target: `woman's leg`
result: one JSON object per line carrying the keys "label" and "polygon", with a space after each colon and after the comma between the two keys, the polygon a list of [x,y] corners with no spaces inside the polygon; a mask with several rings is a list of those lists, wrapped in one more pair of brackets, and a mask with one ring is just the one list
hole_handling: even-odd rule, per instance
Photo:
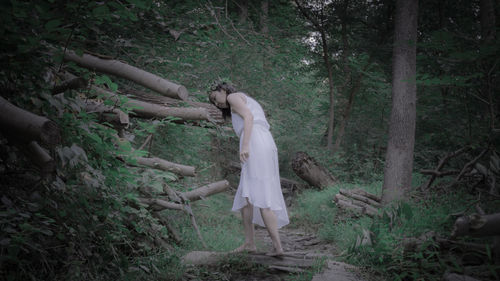
{"label": "woman's leg", "polygon": [[236,249],[232,251],[234,252],[240,252],[245,250],[250,251],[256,251],[256,248],[254,240],[254,226],[252,222],[253,218],[253,205],[249,202],[247,197],[247,205],[242,208],[241,211],[243,222],[245,237],[245,243]]}
{"label": "woman's leg", "polygon": [[282,248],[278,230],[277,223],[277,219],[275,213],[269,208],[260,208],[260,211],[265,225],[272,240],[274,248],[275,248],[275,253],[279,255],[283,254],[283,250]]}

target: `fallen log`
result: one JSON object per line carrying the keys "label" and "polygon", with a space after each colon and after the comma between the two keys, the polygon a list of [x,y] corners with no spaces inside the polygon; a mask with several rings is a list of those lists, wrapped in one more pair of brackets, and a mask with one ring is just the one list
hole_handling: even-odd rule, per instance
{"label": "fallen log", "polygon": [[35,114],[20,108],[14,105],[2,97],[0,97],[0,129],[7,135],[11,135],[28,143],[35,141],[46,145],[52,147],[60,143],[61,139],[60,130],[56,123],[45,117],[41,116]]}
{"label": "fallen log", "polygon": [[86,101],[85,104],[85,108],[84,108],[87,113],[98,113],[101,120],[109,123],[114,125],[119,128],[127,128],[130,123],[128,114],[125,113],[121,110],[117,108],[109,106],[104,105],[104,104],[92,101]]}
{"label": "fallen log", "polygon": [[292,162],[292,167],[294,171],[297,175],[308,183],[312,186],[322,189],[326,187],[334,185],[337,181],[333,175],[331,175],[327,169],[317,163],[314,158],[310,157],[307,153],[303,152],[297,152]]}
{"label": "fallen log", "polygon": [[40,146],[36,141],[32,141],[26,146],[27,151],[27,155],[30,160],[39,168],[42,174],[49,174],[54,172],[56,168],[56,165],[54,160],[45,149]]}
{"label": "fallen log", "polygon": [[191,101],[182,101],[168,97],[164,96],[156,95],[133,89],[127,89],[122,92],[127,96],[131,98],[145,102],[159,105],[169,107],[177,107],[181,106],[188,105],[194,108],[204,108],[207,110],[211,120],[216,123],[224,123],[225,121],[220,110],[216,107],[210,103],[197,102]]}
{"label": "fallen log", "polygon": [[358,213],[367,215],[371,217],[373,217],[378,215],[378,211],[374,208],[366,204],[363,206],[354,203],[353,200],[346,199],[344,200],[345,197],[339,194],[338,194],[334,197],[334,201],[339,208],[346,210],[353,211]]}
{"label": "fallen log", "polygon": [[174,163],[160,158],[154,157],[150,158],[140,157],[136,158],[138,164],[153,168],[171,172],[184,176],[195,176],[195,167]]}
{"label": "fallen log", "polygon": [[[133,112],[137,117],[146,118],[159,118],[174,117],[186,120],[205,120],[215,122],[211,115],[217,116],[215,113],[211,114],[206,107],[169,107],[133,99],[127,98],[127,100],[124,104],[124,106],[131,107]],[[121,105],[123,96],[117,94],[95,86],[91,86],[91,88],[96,94],[112,101],[117,105]],[[65,79],[73,79],[77,77],[69,72],[61,74]]]}
{"label": "fallen log", "polygon": [[[173,197],[183,198],[183,197],[190,201],[196,201],[217,193],[224,191],[229,187],[229,182],[226,180],[216,182],[198,188],[192,191],[181,193]],[[171,202],[165,200],[152,198],[139,198],[139,202],[150,206],[156,211],[160,211],[166,209],[179,210],[183,210],[184,206],[183,204]]]}
{"label": "fallen log", "polygon": [[225,190],[229,187],[229,183],[226,179],[221,181],[215,182],[198,188],[191,191],[185,192],[181,194],[186,198],[191,201],[194,201],[199,200],[214,194],[219,193]]}
{"label": "fallen log", "polygon": [[[281,258],[277,258],[268,256],[264,253],[250,253],[241,255],[245,255],[245,261],[270,267],[281,267],[304,268],[311,268],[315,263],[315,259],[307,259],[303,257],[297,257],[285,255]],[[183,264],[195,266],[206,265],[214,265],[232,255],[238,255],[233,253],[225,252],[192,251],[186,254],[182,259]]]}
{"label": "fallen log", "polygon": [[[361,191],[360,189],[354,190],[339,189],[339,193],[347,197],[349,197],[355,199],[355,200],[360,201],[373,208],[374,207],[378,208],[382,206],[379,202],[382,200],[380,198],[368,193],[368,192]],[[376,200],[372,199],[374,198],[378,200]]]}
{"label": "fallen log", "polygon": [[91,69],[100,72],[127,79],[161,94],[167,96],[178,99],[187,100],[189,94],[187,90],[184,86],[173,83],[156,75],[117,60],[104,59],[88,54],[84,54],[81,56],[70,50],[65,50],[64,57],[65,60],[74,62],[83,67]]}
{"label": "fallen log", "polygon": [[468,235],[481,237],[484,236],[500,236],[500,213],[496,213],[494,214],[485,215],[473,214],[468,216],[464,216],[457,218],[453,227],[451,235],[452,239],[462,236]]}

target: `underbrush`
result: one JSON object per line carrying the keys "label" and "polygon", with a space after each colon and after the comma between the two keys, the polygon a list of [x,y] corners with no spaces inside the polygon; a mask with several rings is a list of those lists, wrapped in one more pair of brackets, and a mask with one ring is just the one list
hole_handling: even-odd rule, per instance
{"label": "underbrush", "polygon": [[[471,254],[462,252],[454,247],[448,249],[440,248],[434,237],[448,238],[456,218],[453,214],[463,213],[467,214],[473,212],[474,204],[478,202],[474,196],[468,192],[457,189],[452,192],[429,192],[425,194],[411,193],[409,201],[396,204],[386,207],[379,211],[380,217],[373,218],[365,217],[359,217],[350,212],[339,210],[333,201],[333,197],[341,189],[352,189],[356,187],[360,187],[373,194],[380,194],[382,183],[376,182],[369,185],[341,184],[319,191],[305,191],[297,199],[297,206],[294,210],[292,220],[295,226],[301,226],[316,232],[320,238],[335,243],[341,253],[341,260],[367,269],[387,280],[439,280],[445,272],[453,272],[464,273],[465,267],[462,263],[465,255]],[[486,280],[497,278],[491,254],[487,256],[483,276]],[[492,242],[487,239],[462,238],[458,242]],[[481,205],[487,213],[493,211],[495,207],[489,202]],[[416,239],[420,241],[416,246],[409,247],[408,241]],[[417,176],[416,181],[422,180]]]}

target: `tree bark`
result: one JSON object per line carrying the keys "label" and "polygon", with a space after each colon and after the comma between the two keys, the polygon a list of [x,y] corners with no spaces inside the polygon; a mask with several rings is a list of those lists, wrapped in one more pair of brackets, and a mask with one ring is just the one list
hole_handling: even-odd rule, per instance
{"label": "tree bark", "polygon": [[324,188],[333,185],[338,181],[331,175],[327,169],[320,165],[311,157],[304,152],[297,152],[292,162],[292,167],[295,173],[301,178],[307,182],[312,186],[320,188]]}
{"label": "tree bark", "polygon": [[415,134],[416,112],[416,52],[418,0],[397,0],[396,5],[395,33],[392,68],[393,75],[392,80],[392,104],[389,128],[389,136],[385,162],[383,192],[382,198],[384,203],[401,200],[405,199],[406,193],[411,187]]}
{"label": "tree bark", "polygon": [[60,130],[56,123],[42,116],[37,115],[16,106],[11,103],[2,97],[0,97],[0,129],[7,134],[28,143],[34,140],[52,147],[60,143],[61,139]]}
{"label": "tree bark", "polygon": [[154,157],[153,158],[137,157],[136,159],[138,164],[153,168],[171,172],[184,176],[195,176],[195,168],[192,166],[188,166],[175,163],[162,159]]}
{"label": "tree bark", "polygon": [[80,56],[74,52],[67,49],[64,55],[64,59],[68,61],[72,61],[83,67],[95,70],[104,73],[127,79],[161,94],[170,97],[183,100],[187,100],[189,94],[187,90],[184,86],[176,84],[151,73],[119,61],[107,59],[103,59],[87,54]]}

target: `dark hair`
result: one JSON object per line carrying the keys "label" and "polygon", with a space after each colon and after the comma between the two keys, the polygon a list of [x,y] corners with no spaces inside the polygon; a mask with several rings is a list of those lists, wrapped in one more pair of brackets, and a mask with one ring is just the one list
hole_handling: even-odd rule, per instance
{"label": "dark hair", "polygon": [[[214,102],[210,97],[210,94],[214,91],[224,90],[226,92],[226,96],[231,94],[237,92],[237,91],[234,86],[226,82],[214,82],[214,83],[210,88],[210,89],[208,93],[209,97],[209,101],[216,106]],[[228,107],[226,108],[219,108],[219,110],[221,110],[223,117],[226,120],[227,116],[231,116],[231,108],[230,104],[226,101],[226,103]]]}

